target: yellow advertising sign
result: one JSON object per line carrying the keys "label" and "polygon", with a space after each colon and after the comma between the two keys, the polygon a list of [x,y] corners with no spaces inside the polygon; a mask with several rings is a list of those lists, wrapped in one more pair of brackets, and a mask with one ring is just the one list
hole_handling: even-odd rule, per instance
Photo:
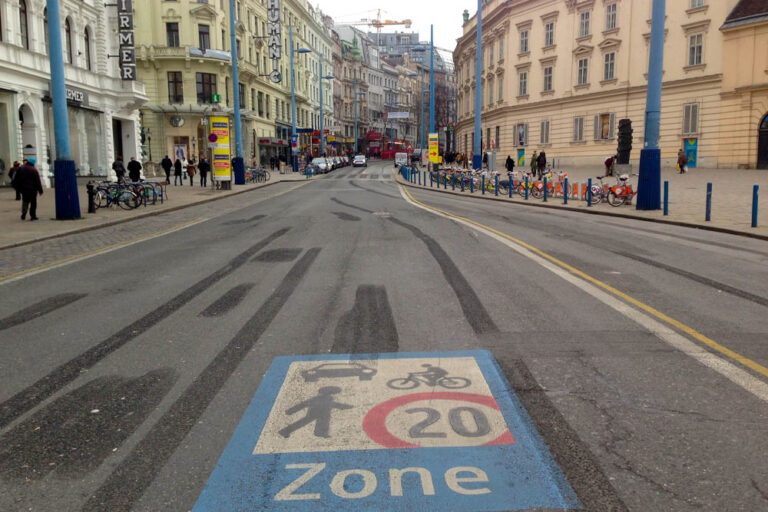
{"label": "yellow advertising sign", "polygon": [[428,137],[428,151],[429,161],[433,163],[439,163],[439,141],[437,133],[430,133]]}
{"label": "yellow advertising sign", "polygon": [[210,117],[210,134],[208,139],[213,151],[213,179],[219,181],[231,181],[231,159],[230,150],[229,121],[229,117]]}

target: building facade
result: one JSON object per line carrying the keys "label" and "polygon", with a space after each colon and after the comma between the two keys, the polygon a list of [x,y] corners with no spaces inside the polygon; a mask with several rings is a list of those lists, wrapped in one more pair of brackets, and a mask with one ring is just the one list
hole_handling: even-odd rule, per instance
{"label": "building facade", "polygon": [[[269,24],[268,3],[260,0],[240,0],[235,3],[236,35],[239,75],[239,83],[236,87],[232,78],[229,2],[224,0],[185,0],[171,1],[136,0],[137,74],[146,84],[150,102],[142,109],[145,131],[151,137],[147,156],[157,162],[166,155],[198,158],[210,152],[208,143],[209,121],[212,116],[232,117],[234,113],[234,94],[240,94],[243,153],[247,165],[268,165],[276,159],[290,162],[291,106],[290,33],[292,29],[294,49],[308,49],[308,53],[294,52],[294,79],[296,106],[296,125],[299,136],[298,146],[303,158],[309,153],[319,153],[318,135],[320,114],[320,61],[327,62],[329,75],[332,64],[330,32],[323,22],[323,14],[313,9],[303,0],[284,0],[277,2],[280,19],[279,27]],[[323,106],[326,125],[333,124],[333,92],[328,81]],[[275,49],[270,36],[275,36],[280,44],[279,58],[272,59]],[[279,81],[274,81],[270,75],[275,70],[279,75]]]}
{"label": "building facade", "polygon": [[[636,164],[643,141],[652,0],[529,0],[514,2],[490,0],[483,9],[482,76],[482,142],[484,150],[494,149],[503,156],[516,155],[519,162],[535,150],[545,150],[550,158],[556,157],[561,165],[600,165],[605,158],[615,153],[618,119],[631,119],[634,132],[632,160]],[[757,161],[758,127],[768,108],[763,110],[766,75],[754,72],[753,61],[761,69],[764,52],[759,55],[748,45],[766,41],[755,22],[745,29],[728,28],[725,21],[740,3],[758,4],[752,0],[683,0],[667,3],[660,144],[664,164],[673,166],[679,149],[686,150],[691,166],[712,167],[756,167]],[[474,136],[476,19],[465,15],[464,32],[454,52],[458,83],[458,150],[472,154]]]}
{"label": "building facade", "polygon": [[[121,80],[117,60],[107,56],[118,54],[118,21],[116,8],[94,0],[62,0],[60,5],[61,27],[72,155],[79,176],[108,176],[115,158],[120,155],[127,160],[132,156],[141,157],[139,108],[147,99],[141,82]],[[53,163],[56,153],[50,92],[50,72],[47,11],[44,0],[0,0],[0,159],[5,169],[0,181],[7,182],[7,172],[13,161],[35,157],[45,185],[52,186]]]}

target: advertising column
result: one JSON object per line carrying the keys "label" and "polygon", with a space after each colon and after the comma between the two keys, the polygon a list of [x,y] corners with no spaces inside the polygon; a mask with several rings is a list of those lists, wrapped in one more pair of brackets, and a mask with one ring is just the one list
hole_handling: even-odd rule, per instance
{"label": "advertising column", "polygon": [[428,136],[428,149],[429,161],[433,164],[440,163],[439,148],[439,137],[437,133],[430,133]]}
{"label": "advertising column", "polygon": [[225,182],[231,181],[231,162],[229,132],[229,117],[211,117],[211,123],[209,139],[213,155],[213,180]]}

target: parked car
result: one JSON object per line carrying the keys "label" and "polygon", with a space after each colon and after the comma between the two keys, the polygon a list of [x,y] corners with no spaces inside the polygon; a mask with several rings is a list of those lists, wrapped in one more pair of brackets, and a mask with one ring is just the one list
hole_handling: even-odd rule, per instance
{"label": "parked car", "polygon": [[335,156],[334,158],[333,156],[333,160],[335,168],[339,168],[342,167],[342,162],[339,156]]}
{"label": "parked car", "polygon": [[356,155],[353,160],[353,167],[357,167],[361,166],[363,167],[367,167],[367,163],[365,155]]}
{"label": "parked car", "polygon": [[326,158],[320,157],[316,157],[311,161],[311,165],[317,168],[317,173],[326,173],[332,170],[330,162]]}

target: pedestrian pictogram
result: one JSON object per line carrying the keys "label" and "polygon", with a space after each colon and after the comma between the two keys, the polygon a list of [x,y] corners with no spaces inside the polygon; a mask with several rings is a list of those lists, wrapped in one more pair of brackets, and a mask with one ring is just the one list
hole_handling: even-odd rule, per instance
{"label": "pedestrian pictogram", "polygon": [[287,438],[295,431],[314,422],[314,435],[317,437],[329,438],[331,413],[336,409],[340,410],[351,409],[352,406],[334,401],[333,396],[341,392],[341,388],[334,386],[327,386],[319,389],[316,396],[300,403],[286,410],[286,415],[291,415],[306,410],[306,415],[301,419],[292,423],[279,431],[280,435]]}
{"label": "pedestrian pictogram", "polygon": [[460,512],[578,508],[578,501],[546,449],[523,408],[487,351],[450,353],[347,355],[325,355],[276,358],[197,502],[193,511],[269,511],[450,510]]}

